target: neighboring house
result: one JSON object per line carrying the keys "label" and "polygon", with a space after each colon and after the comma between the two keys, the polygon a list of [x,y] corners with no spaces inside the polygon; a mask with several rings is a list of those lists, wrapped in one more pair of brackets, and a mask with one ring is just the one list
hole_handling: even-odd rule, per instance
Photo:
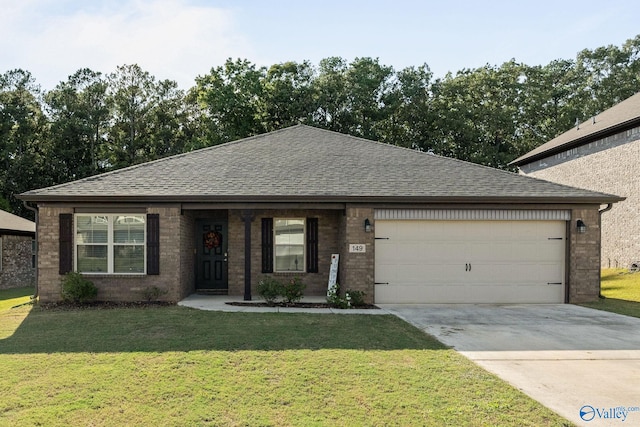
{"label": "neighboring house", "polygon": [[[61,275],[73,270],[82,272],[99,286],[99,300],[140,300],[151,286],[166,291],[163,299],[175,301],[197,291],[253,297],[261,277],[274,276],[283,281],[298,276],[307,284],[306,295],[326,295],[332,254],[339,254],[338,282],[343,288],[365,291],[367,300],[378,303],[446,303],[577,302],[597,299],[599,292],[599,265],[600,237],[600,205],[620,201],[621,197],[563,186],[499,170],[302,125],[150,162],[60,185],[22,193],[19,198],[37,204],[39,243],[39,295],[42,302],[59,300]],[[586,224],[586,231],[580,234],[576,223]]]}
{"label": "neighboring house", "polygon": [[2,210],[0,210],[0,289],[4,289],[28,286],[33,286],[35,282],[35,243],[36,224],[33,222]]}
{"label": "neighboring house", "polygon": [[640,226],[640,92],[622,102],[580,124],[513,161],[512,164],[518,166],[522,174],[558,183],[600,192],[616,194],[627,198],[625,201],[614,205],[612,209],[602,214],[602,242],[601,263],[603,267],[629,267],[640,260],[640,234],[638,230]]}

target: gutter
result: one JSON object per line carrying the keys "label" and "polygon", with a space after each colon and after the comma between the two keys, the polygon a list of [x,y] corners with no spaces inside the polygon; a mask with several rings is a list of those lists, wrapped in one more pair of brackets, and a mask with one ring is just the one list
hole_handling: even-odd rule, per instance
{"label": "gutter", "polygon": [[[532,150],[528,153],[523,155],[508,163],[509,166],[514,166],[519,167],[567,150],[613,135],[634,127],[640,122],[640,118],[637,117],[609,127],[568,141],[562,144],[555,146],[543,151],[530,155]],[[581,125],[589,122],[585,122],[580,124]],[[570,128],[567,132],[571,132]],[[543,145],[537,148],[543,147]]]}
{"label": "gutter", "polygon": [[36,230],[35,237],[35,291],[33,297],[34,300],[38,298],[39,289],[38,282],[38,267],[39,255],[38,257],[39,250],[38,239],[39,217],[39,212],[37,207],[32,207],[28,205],[26,200],[23,200],[23,206],[29,210],[33,211],[35,215]]}
{"label": "gutter", "polygon": [[[599,216],[600,224],[602,224],[602,214],[609,211],[613,208],[613,203],[608,203],[606,207],[602,209],[599,210]],[[602,294],[602,290],[600,285],[599,290],[599,299],[603,299],[605,298]],[[600,251],[599,258],[601,259],[602,246],[600,243]],[[600,263],[600,277],[601,275],[601,268],[602,268]]]}

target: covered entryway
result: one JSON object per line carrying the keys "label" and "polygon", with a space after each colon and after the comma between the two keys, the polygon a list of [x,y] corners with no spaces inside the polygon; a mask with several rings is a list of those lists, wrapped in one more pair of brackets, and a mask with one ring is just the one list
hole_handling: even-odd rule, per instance
{"label": "covered entryway", "polygon": [[561,303],[565,301],[566,212],[561,211],[488,211],[376,211],[375,234],[375,303]]}
{"label": "covered entryway", "polygon": [[202,292],[225,294],[228,292],[228,223],[226,218],[207,219],[200,219],[196,221],[196,290]]}

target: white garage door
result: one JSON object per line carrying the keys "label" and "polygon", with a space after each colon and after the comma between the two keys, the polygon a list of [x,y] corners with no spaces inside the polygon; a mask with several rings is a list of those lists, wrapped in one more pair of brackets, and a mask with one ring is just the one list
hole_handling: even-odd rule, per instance
{"label": "white garage door", "polygon": [[423,220],[375,220],[375,303],[563,303],[565,294],[565,277],[566,223],[562,221],[445,221]]}

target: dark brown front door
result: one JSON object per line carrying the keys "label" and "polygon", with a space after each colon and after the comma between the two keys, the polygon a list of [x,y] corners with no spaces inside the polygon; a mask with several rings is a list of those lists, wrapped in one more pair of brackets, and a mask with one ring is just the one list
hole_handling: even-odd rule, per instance
{"label": "dark brown front door", "polygon": [[222,220],[198,220],[196,223],[197,265],[196,272],[196,290],[226,291],[228,288],[227,258],[228,239],[228,226],[226,221]]}

